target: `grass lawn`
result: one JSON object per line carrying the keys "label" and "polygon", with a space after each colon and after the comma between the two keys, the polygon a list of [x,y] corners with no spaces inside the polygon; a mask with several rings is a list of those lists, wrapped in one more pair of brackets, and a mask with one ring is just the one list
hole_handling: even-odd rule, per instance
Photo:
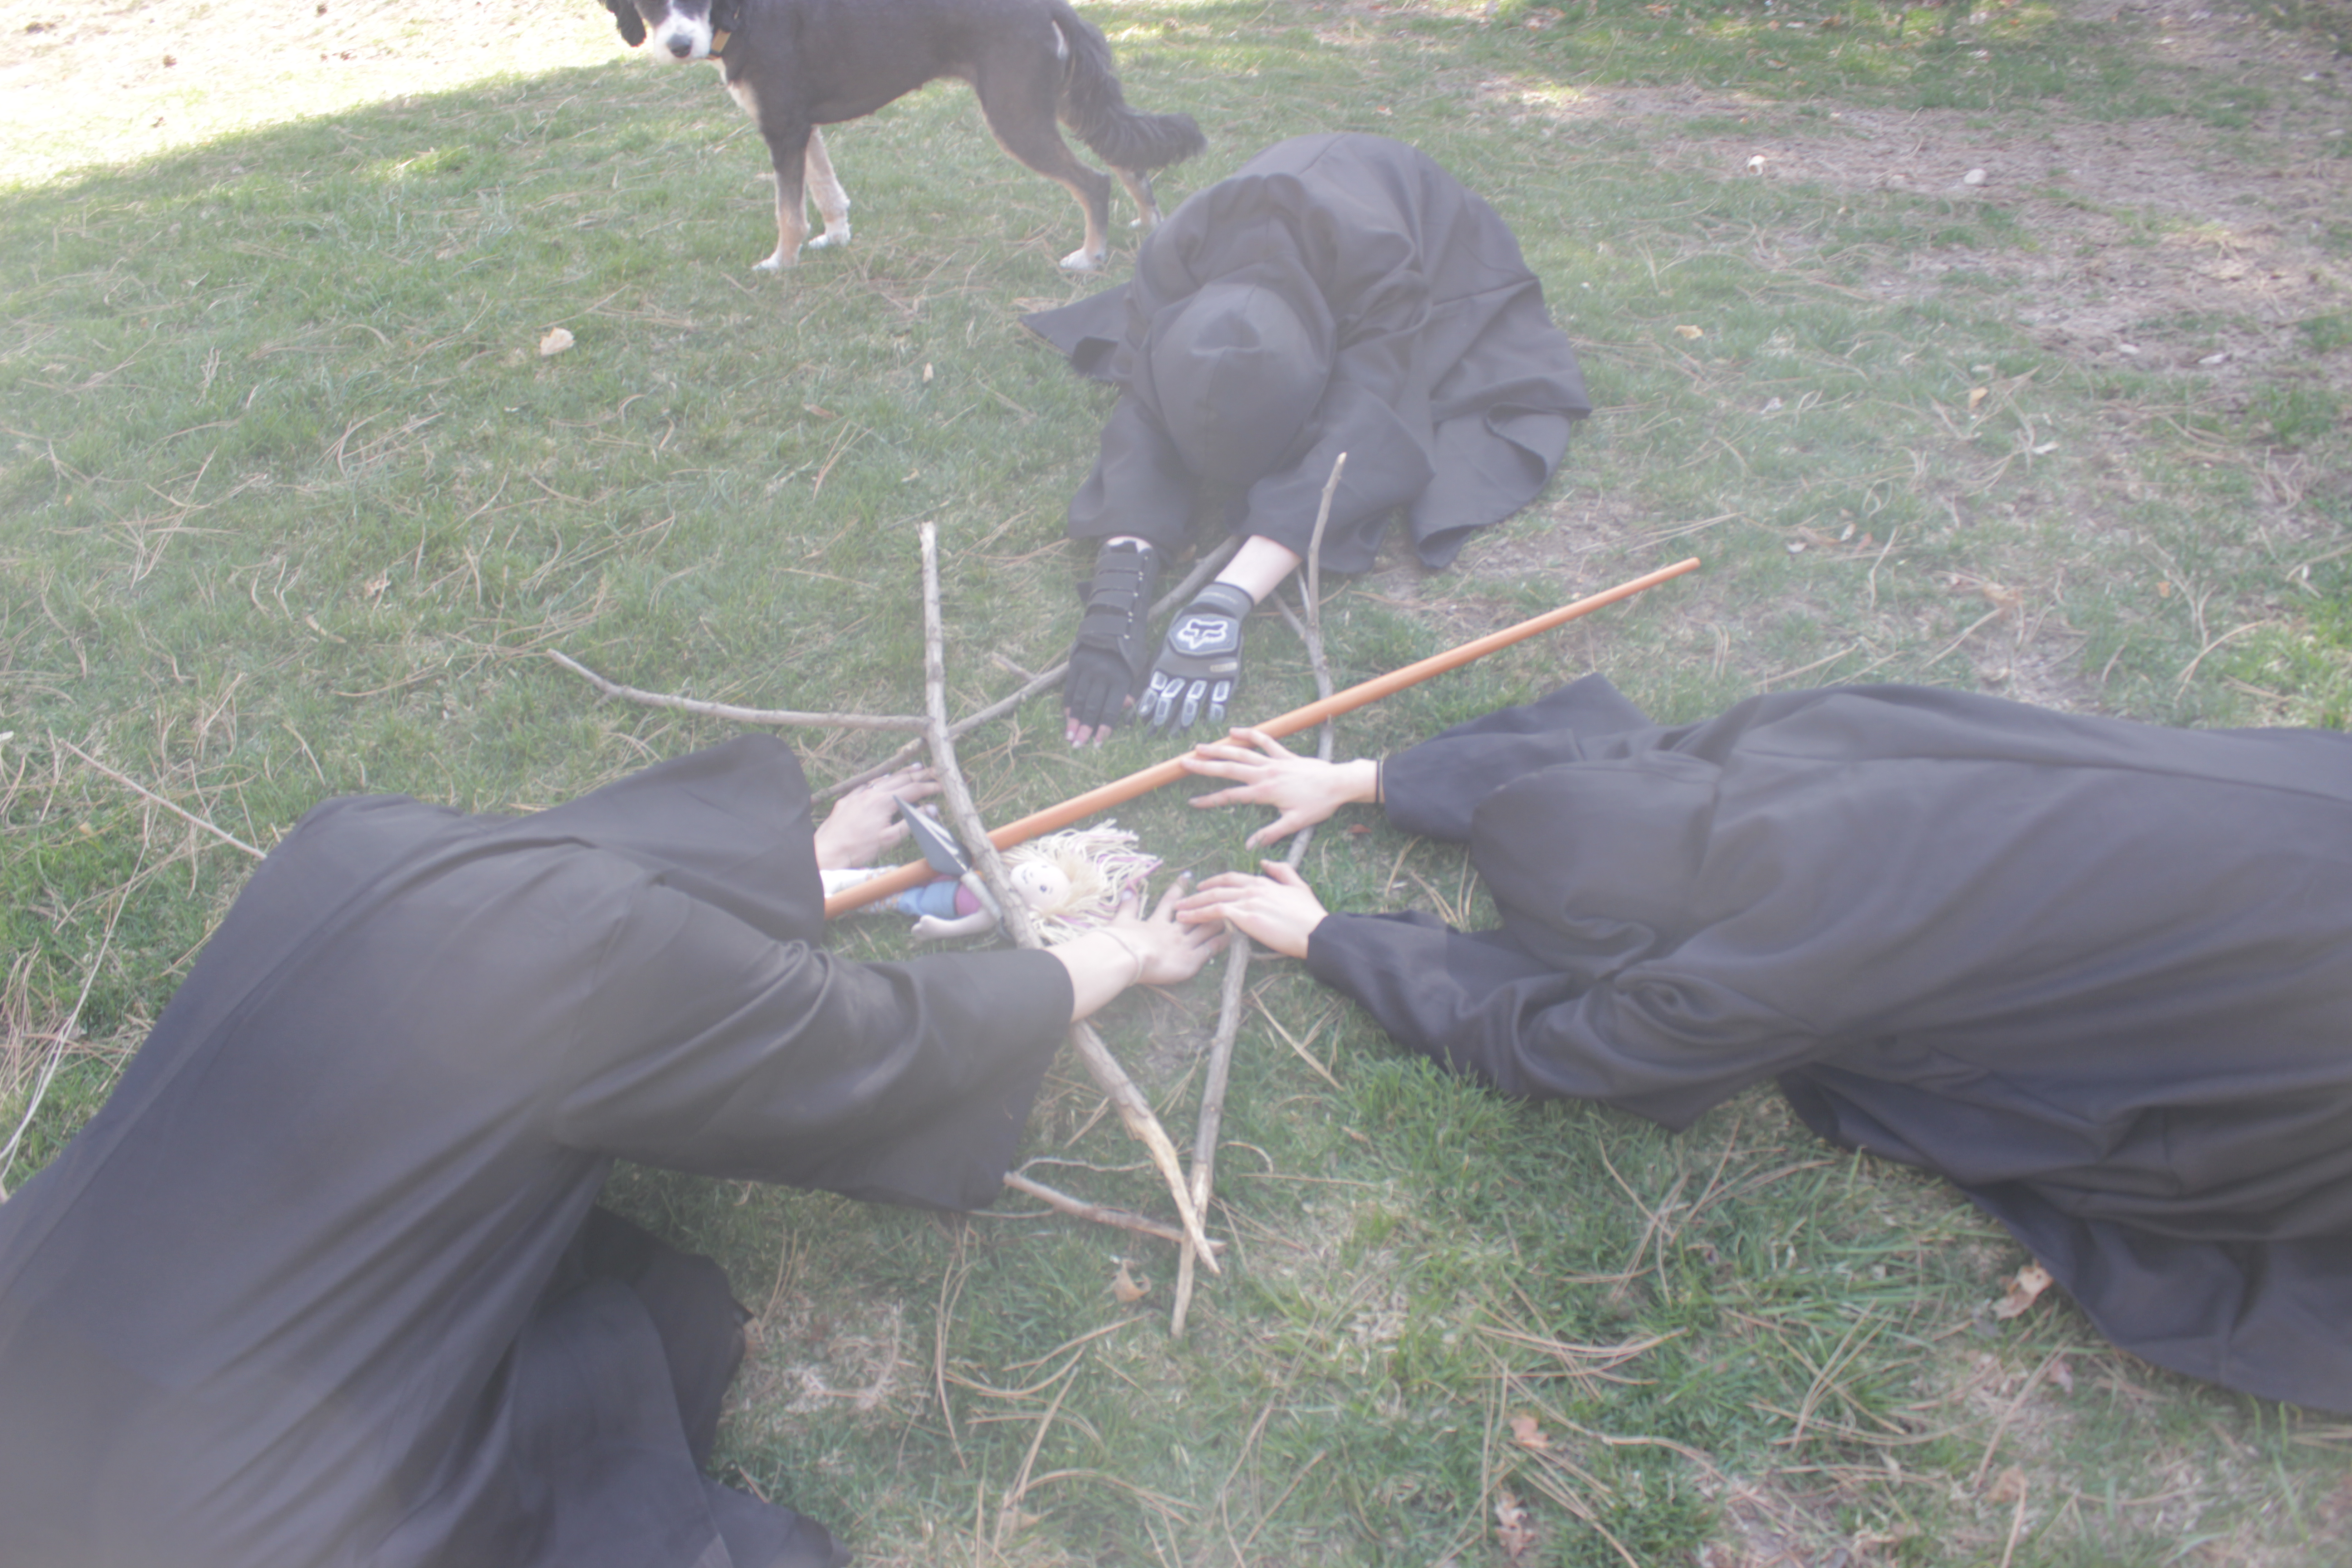
{"label": "grass lawn", "polygon": [[[778,280],[749,270],[772,244],[765,147],[710,73],[632,58],[599,8],[479,0],[454,20],[364,0],[305,6],[257,46],[245,13],[187,0],[103,12],[26,0],[0,46],[0,1138],[24,1126],[5,1184],[20,1185],[96,1107],[252,863],[127,780],[258,850],[329,794],[397,790],[475,810],[527,810],[731,733],[724,723],[601,699],[550,650],[641,688],[764,707],[920,712],[919,520],[942,529],[951,706],[974,711],[1062,657],[1076,617],[1061,520],[1109,406],[1015,320],[1100,286],[1055,271],[1079,233],[1069,197],[997,152],[963,86],[940,83],[832,136],[857,239]],[[2345,723],[2352,706],[2352,35],[2338,7],[2288,0],[2231,13],[2079,0],[1918,7],[1808,0],[1094,4],[1135,106],[1196,114],[1211,146],[1160,181],[1169,206],[1284,135],[1357,128],[1415,141],[1513,224],[1601,405],[1544,498],[1431,575],[1400,556],[1326,589],[1325,629],[1343,685],[1690,553],[1704,571],[1342,720],[1340,754],[1374,753],[1597,668],[1658,717],[1687,720],[1764,688],[1894,678],[2180,724]],[[2107,1347],[2055,1291],[2013,1319],[1993,1313],[2022,1251],[1937,1180],[1823,1147],[1761,1090],[1676,1137],[1603,1110],[1512,1104],[1413,1062],[1289,962],[1254,966],[1211,1219],[1231,1262],[1169,1336],[1173,1254],[1155,1242],[1024,1209],[954,1220],[624,1168],[615,1202],[727,1263],[758,1336],[721,1444],[724,1476],[829,1521],[873,1563],[2156,1564],[2334,1565],[2352,1555],[2352,1424],[2187,1383]],[[1161,758],[1164,741],[1068,753],[1051,693],[961,743],[983,812],[1004,820]],[[1460,853],[1366,821],[1319,837],[1303,869],[1335,907],[1490,912]],[[1156,1214],[1166,1199],[1077,1067],[1065,1061],[1030,1129],[1041,1180]],[[1114,1008],[1105,1032],[1184,1144],[1216,999],[1210,980]],[[1188,812],[1174,790],[1118,814],[1174,867],[1242,865],[1249,822]],[[1255,617],[1244,716],[1279,713],[1313,693],[1292,633]],[[817,729],[792,736],[819,783],[875,761],[894,737]],[[895,921],[858,918],[837,936],[853,957],[907,952]]]}

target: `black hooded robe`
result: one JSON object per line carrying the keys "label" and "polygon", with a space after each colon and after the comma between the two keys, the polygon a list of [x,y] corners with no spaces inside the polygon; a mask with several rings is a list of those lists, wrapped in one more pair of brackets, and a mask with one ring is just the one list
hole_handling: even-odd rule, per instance
{"label": "black hooded robe", "polygon": [[517,819],[466,816],[401,797],[346,798],[320,805],[263,861],[101,1111],[49,1166],[0,1206],[0,1562],[11,1568],[425,1568],[749,1568],[829,1562],[835,1545],[819,1526],[708,1481],[699,1472],[740,1347],[740,1317],[714,1264],[677,1253],[591,1206],[614,1159],[951,1208],[990,1200],[1070,1013],[1067,971],[1042,952],[946,954],[896,966],[840,962],[812,946],[823,925],[805,781],[785,746],[754,737],[662,764],[556,809]]}
{"label": "black hooded robe", "polygon": [[[1232,533],[1270,538],[1304,556],[1335,456],[1349,454],[1322,545],[1322,564],[1343,573],[1368,570],[1391,515],[1403,507],[1418,558],[1431,569],[1448,565],[1470,532],[1508,517],[1540,493],[1566,449],[1570,425],[1592,411],[1572,346],[1551,321],[1512,232],[1494,210],[1416,148],[1378,135],[1326,134],[1284,140],[1186,201],[1143,242],[1132,281],[1069,306],[1022,318],[1084,373],[1122,386],[1093,471],[1071,504],[1068,532],[1080,540],[1133,535],[1173,553],[1188,541],[1196,479],[1247,484],[1229,520]],[[1169,436],[1147,373],[1154,337],[1195,292],[1214,283],[1251,283],[1277,294],[1323,344],[1331,367],[1324,393],[1289,449],[1263,474],[1193,473]]]}
{"label": "black hooded robe", "polygon": [[1950,691],[1881,686],[1762,696],[1699,725],[1657,728],[1597,676],[1470,723],[1388,760],[1384,809],[1404,829],[1467,843],[1505,921],[1499,931],[1459,934],[1423,917],[1331,916],[1312,934],[1309,967],[1360,1001],[1400,1041],[1514,1094],[1600,1100],[1678,1128],[1742,1088],[1772,1075],[1803,1120],[1830,1140],[1942,1173],[2010,1230],[2117,1344],[2173,1370],[2273,1399],[2352,1412],[2352,738],[2324,730],[2184,731],[2053,712]]}

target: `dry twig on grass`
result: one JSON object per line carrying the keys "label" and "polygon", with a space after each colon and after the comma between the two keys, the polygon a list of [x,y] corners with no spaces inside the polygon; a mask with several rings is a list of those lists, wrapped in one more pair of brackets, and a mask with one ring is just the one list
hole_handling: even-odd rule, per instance
{"label": "dry twig on grass", "polygon": [[[0,1201],[7,1196],[6,1177],[74,1037],[82,1009],[109,950],[117,922],[130,897],[148,875],[145,837],[131,878],[120,888],[96,953],[92,958],[72,1010],[51,1038],[50,1049],[33,1078],[24,1109],[5,1143],[0,1145]],[[264,853],[114,769],[96,760],[71,743],[50,735],[52,750],[69,753],[89,768],[193,826],[258,860]],[[176,856],[168,857],[161,865],[169,865]]]}
{"label": "dry twig on grass", "polygon": [[936,1311],[933,1366],[934,1388],[959,1469],[965,1467],[966,1463],[948,1390],[947,1349],[953,1313],[970,1272],[970,1265],[964,1246],[965,1233],[957,1232],[951,1264],[942,1274],[939,1302]]}
{"label": "dry twig on grass", "polygon": [[109,951],[117,923],[130,894],[139,882],[138,868],[144,865],[144,846],[142,842],[140,860],[130,881],[124,885],[109,916],[101,942],[87,969],[73,1008],[55,1033],[51,1051],[36,1076],[23,1113],[4,1146],[0,1146],[0,1202],[7,1198],[6,1176],[76,1032],[80,1014]]}
{"label": "dry twig on grass", "polygon": [[[943,631],[938,573],[936,524],[926,521],[920,525],[926,646],[927,734],[945,808],[999,906],[1008,933],[1023,949],[1043,946],[970,795],[956,759],[952,729],[946,717]],[[1167,1182],[1191,1249],[1204,1259],[1212,1272],[1220,1272],[1198,1218],[1173,1146],[1142,1093],[1089,1024],[1080,1021],[1071,1027],[1070,1039],[1097,1086],[1108,1096],[1130,1134],[1142,1143]]]}
{"label": "dry twig on grass", "polygon": [[1253,994],[1252,999],[1260,1014],[1298,1058],[1336,1091],[1343,1087],[1332,1071],[1314,1057],[1307,1047],[1333,1015],[1328,1012],[1309,1029],[1304,1040],[1292,1033],[1265,1004],[1261,996]]}
{"label": "dry twig on grass", "polygon": [[1001,1551],[1010,1535],[1017,1533],[1025,1521],[1020,1506],[1029,1488],[1035,1462],[1062,1404],[1074,1381],[1081,1358],[1074,1358],[1064,1370],[1051,1402],[1039,1421],[1015,1478],[1004,1494],[998,1510],[995,1528],[988,1542],[990,1548]]}
{"label": "dry twig on grass", "polygon": [[[1131,1211],[1091,1203],[1036,1181],[1020,1172],[1010,1172],[1002,1179],[1007,1188],[1037,1199],[1059,1211],[1077,1218],[1184,1246],[1188,1240],[1182,1230]],[[1223,1250],[1224,1243],[1211,1239],[1208,1244],[1212,1250]]]}
{"label": "dry twig on grass", "polygon": [[[1233,1045],[1236,1038],[1250,949],[1249,939],[1235,931],[1229,934],[1228,960],[1222,987],[1219,1022],[1211,1043],[1208,1070],[1196,1131],[1190,1194],[1197,1209],[1205,1212],[1212,1196],[1214,1160],[1221,1127],[1222,1108]],[[1171,1337],[1183,1337],[1195,1280],[1189,1251],[1180,1258],[1170,1329]]]}
{"label": "dry twig on grass", "polygon": [[[1237,1038],[1251,942],[1236,930],[1230,933],[1228,963],[1221,995],[1219,1021],[1212,1040],[1196,1133],[1190,1194],[1196,1210],[1206,1213],[1213,1191],[1214,1166],[1233,1048]],[[1339,453],[1323,490],[1305,564],[1305,623],[1297,626],[1307,649],[1319,698],[1331,697],[1333,690],[1320,634],[1320,548],[1348,454]],[[1190,1252],[1180,1257],[1170,1336],[1183,1337],[1195,1283]],[[1328,719],[1320,726],[1317,753],[1320,760],[1330,762],[1334,748],[1334,721]],[[1293,869],[1300,863],[1312,835],[1311,827],[1294,835],[1286,859]],[[1288,620],[1291,614],[1277,593],[1274,601]]]}
{"label": "dry twig on grass", "polygon": [[[975,727],[1007,714],[1037,694],[1060,683],[1067,674],[1067,660],[1031,678],[1014,693],[952,724],[950,736],[958,739]],[[1239,540],[1231,540],[1203,558],[1185,579],[1153,605],[1149,614],[1156,619],[1190,598],[1238,550]],[[872,767],[842,779],[816,793],[819,800],[834,798],[903,764],[926,744],[922,738],[910,741]]]}
{"label": "dry twig on grass", "polygon": [[609,680],[561,652],[547,649],[548,658],[586,679],[606,696],[641,704],[738,722],[773,727],[798,726],[877,730],[924,730],[928,722],[924,717],[909,715],[873,715],[758,709],[646,691]]}
{"label": "dry twig on grass", "polygon": [[171,801],[91,757],[69,742],[61,740],[51,735],[51,744],[68,752],[99,773],[256,859],[263,858],[264,852],[234,837],[210,822],[187,811]]}

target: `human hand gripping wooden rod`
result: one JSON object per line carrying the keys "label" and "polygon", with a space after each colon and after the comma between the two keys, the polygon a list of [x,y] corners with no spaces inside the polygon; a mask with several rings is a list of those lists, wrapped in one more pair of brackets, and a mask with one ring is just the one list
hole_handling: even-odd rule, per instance
{"label": "human hand gripping wooden rod", "polygon": [[[1694,556],[1357,685],[1253,727],[1279,738],[1292,734],[1450,670],[1696,569],[1702,563]],[[987,837],[998,849],[1008,848],[1068,825],[1187,776],[1180,756],[1134,773],[994,829]],[[825,916],[831,919],[920,884],[934,873],[919,859],[826,899]]]}

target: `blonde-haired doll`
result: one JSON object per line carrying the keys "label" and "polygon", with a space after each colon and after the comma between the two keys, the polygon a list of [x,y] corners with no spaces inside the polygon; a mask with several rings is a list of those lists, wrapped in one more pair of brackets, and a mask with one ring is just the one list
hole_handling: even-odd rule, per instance
{"label": "blonde-haired doll", "polygon": [[[1007,876],[1045,940],[1065,939],[1109,922],[1126,892],[1143,882],[1161,861],[1136,847],[1136,835],[1107,822],[1097,827],[1067,830],[1021,844],[1004,853]],[[959,878],[942,878],[886,900],[881,906],[918,917],[912,931],[918,941],[935,941],[982,934],[1002,918],[976,871]],[[861,868],[824,872],[828,896],[870,879],[888,868]]]}

